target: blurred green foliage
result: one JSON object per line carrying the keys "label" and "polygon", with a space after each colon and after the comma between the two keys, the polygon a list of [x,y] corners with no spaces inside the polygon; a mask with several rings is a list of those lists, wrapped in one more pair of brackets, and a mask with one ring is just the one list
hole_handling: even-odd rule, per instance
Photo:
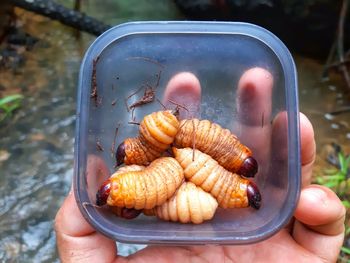
{"label": "blurred green foliage", "polygon": [[[328,187],[334,190],[342,201],[343,205],[346,207],[347,213],[347,222],[348,222],[350,207],[350,168],[349,170],[350,162],[350,155],[345,155],[341,150],[337,154],[337,160],[338,164],[335,168],[329,169],[325,169],[323,175],[316,176],[316,181],[317,183]],[[339,257],[340,262],[350,262],[350,248],[347,241],[350,237],[350,228],[349,224],[345,224],[345,241],[344,245],[341,250]]]}
{"label": "blurred green foliage", "polygon": [[13,112],[20,107],[23,99],[23,96],[20,94],[15,94],[6,96],[5,97],[0,99],[0,122],[4,120],[8,117],[12,116]]}
{"label": "blurred green foliage", "polygon": [[316,182],[323,185],[333,189],[337,193],[340,198],[344,197],[343,204],[349,208],[350,208],[350,202],[346,198],[348,194],[349,196],[350,190],[349,165],[350,165],[350,155],[345,156],[343,152],[338,152],[337,156],[339,164],[338,167],[330,169],[324,169],[324,175],[316,177]]}

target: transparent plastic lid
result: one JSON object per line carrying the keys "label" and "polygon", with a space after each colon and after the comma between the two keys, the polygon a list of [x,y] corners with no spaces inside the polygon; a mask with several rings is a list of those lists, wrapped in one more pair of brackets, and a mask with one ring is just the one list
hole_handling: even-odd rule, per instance
{"label": "transparent plastic lid", "polygon": [[[245,244],[261,241],[273,235],[288,223],[293,214],[300,193],[300,145],[296,70],[292,57],[282,42],[270,32],[260,27],[245,23],[201,22],[137,22],[119,25],[109,30],[96,39],[87,52],[82,63],[79,79],[75,149],[74,190],[76,199],[83,216],[98,231],[111,238],[122,242],[152,244],[156,243],[167,244]],[[200,81],[201,95],[198,111],[191,108],[191,114],[195,117],[212,121],[232,131],[239,139],[251,149],[259,165],[258,174],[252,179],[259,188],[262,198],[261,208],[257,210],[252,208],[218,209],[213,219],[198,225],[175,223],[141,215],[131,221],[117,217],[106,208],[94,207],[97,189],[115,170],[115,148],[126,138],[138,135],[139,126],[127,123],[132,120],[140,122],[146,114],[164,109],[156,99],[151,103],[136,107],[134,111],[128,111],[125,102],[132,104],[142,97],[145,87],[156,87],[154,96],[162,102],[167,84],[179,72],[190,72]],[[238,89],[240,79],[246,71],[257,67],[267,70],[273,77],[273,86],[270,91],[251,91],[243,93]],[[275,119],[279,117],[279,122],[276,126]],[[137,95],[129,96],[138,91]]]}

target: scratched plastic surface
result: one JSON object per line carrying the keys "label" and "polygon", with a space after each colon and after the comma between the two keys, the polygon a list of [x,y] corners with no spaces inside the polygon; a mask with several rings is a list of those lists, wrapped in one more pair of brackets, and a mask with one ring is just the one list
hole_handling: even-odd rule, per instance
{"label": "scratched plastic surface", "polygon": [[[292,216],[300,191],[299,135],[297,87],[295,66],[290,53],[280,40],[264,29],[250,24],[239,23],[189,22],[144,22],[124,24],[107,31],[95,41],[87,52],[81,66],[78,95],[75,152],[75,174],[74,185],[75,195],[81,211],[86,219],[99,231],[113,239],[123,242],[149,244],[153,243],[180,244],[242,244],[258,242],[271,236],[284,226]],[[156,97],[161,100],[167,83],[175,74],[183,71],[193,72],[200,81],[202,89],[201,107],[199,111],[191,114],[197,117],[212,120],[233,131],[241,141],[251,148],[259,164],[259,170],[254,179],[260,190],[263,202],[259,211],[251,208],[223,210],[219,209],[212,220],[199,225],[171,223],[142,215],[133,220],[126,220],[115,216],[105,209],[91,206],[95,201],[95,195],[99,186],[114,170],[115,160],[113,151],[125,138],[137,135],[139,126],[128,124],[132,117],[132,113],[127,111],[124,99],[144,85],[156,86],[159,79]],[[287,111],[286,128],[278,137],[279,151],[270,150],[275,138],[271,132],[256,132],[247,136],[245,132],[246,127],[244,117],[237,118],[237,84],[240,77],[247,69],[258,66],[267,69],[275,79],[272,95],[272,115],[268,117],[261,113],[262,122],[261,129],[271,130],[271,122],[278,112]],[[136,121],[140,121],[145,115],[163,108],[159,103],[154,102],[135,109],[134,116]],[[129,104],[135,102],[143,91],[127,100]],[[96,85],[97,97],[90,97]],[[265,144],[267,149],[257,149],[258,145]],[[115,129],[119,125],[118,133],[115,137]],[[107,174],[102,172],[104,166]]]}

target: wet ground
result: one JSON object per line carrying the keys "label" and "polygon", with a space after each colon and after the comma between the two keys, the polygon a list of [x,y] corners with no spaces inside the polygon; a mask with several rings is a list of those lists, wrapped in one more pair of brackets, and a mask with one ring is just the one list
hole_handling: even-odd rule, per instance
{"label": "wet ground", "polygon": [[318,61],[304,57],[299,56],[295,54],[294,57],[298,68],[299,88],[299,98],[300,110],[309,117],[314,127],[317,146],[317,157],[314,169],[316,175],[321,175],[323,170],[332,166],[326,161],[328,153],[332,152],[332,144],[337,144],[343,149],[344,153],[350,154],[350,112],[349,108],[350,94],[341,75],[334,72],[330,72],[331,81],[322,79],[323,65],[324,61]]}
{"label": "wet ground", "polygon": [[[20,93],[25,96],[22,107],[13,118],[0,125],[0,261],[17,262],[58,262],[53,227],[53,222],[56,212],[69,190],[73,171],[73,155],[76,91],[79,67],[85,50],[94,38],[83,33],[78,40],[74,30],[38,16],[26,16],[21,20],[25,30],[40,40],[30,52],[25,52],[25,65],[14,69],[0,71],[1,86],[5,88],[1,94]],[[300,109],[310,117],[314,125],[317,139],[318,153],[315,172],[320,173],[329,164],[324,160],[331,143],[335,142],[344,147],[345,152],[350,153],[350,112],[343,113],[333,116],[327,113],[343,108],[349,101],[345,94],[342,80],[321,83],[322,62],[295,55],[299,73],[300,93]],[[111,24],[115,24],[131,20],[149,20],[176,19],[180,17],[171,1],[147,1],[147,6],[140,6],[138,1],[109,1],[101,5],[88,1],[84,6],[84,11]],[[131,245],[122,245],[119,249],[120,253],[125,255],[133,252],[138,247]],[[60,1],[68,5],[73,1]],[[158,10],[153,10],[156,5]]]}

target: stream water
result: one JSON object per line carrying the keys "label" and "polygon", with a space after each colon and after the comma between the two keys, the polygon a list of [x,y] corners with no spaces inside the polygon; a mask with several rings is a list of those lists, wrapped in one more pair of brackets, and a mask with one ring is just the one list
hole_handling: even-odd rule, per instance
{"label": "stream water", "polygon": [[[26,60],[25,65],[14,70],[4,70],[0,72],[1,86],[6,88],[4,94],[19,92],[25,96],[22,107],[17,111],[14,118],[0,125],[0,260],[7,262],[58,262],[53,225],[55,214],[70,188],[73,171],[73,156],[76,91],[79,67],[85,50],[94,38],[83,33],[77,40],[75,31],[58,23],[39,17],[18,11],[24,30],[41,39],[31,51],[25,53]],[[344,151],[349,153],[350,137],[350,113],[345,113],[334,116],[327,114],[346,105],[345,89],[341,81],[329,83],[320,83],[322,63],[295,54],[299,74],[300,92],[300,109],[310,117],[314,125],[317,139],[318,157],[315,170],[320,173],[327,164],[324,160],[331,142],[344,146]],[[111,24],[115,24],[131,20],[143,20],[182,19],[171,1],[146,1],[141,4],[137,1],[116,1],[108,0],[102,5],[94,1],[85,1],[83,7],[85,12]],[[140,247],[132,245],[119,245],[119,254],[128,255]],[[73,1],[59,1],[71,6]]]}

